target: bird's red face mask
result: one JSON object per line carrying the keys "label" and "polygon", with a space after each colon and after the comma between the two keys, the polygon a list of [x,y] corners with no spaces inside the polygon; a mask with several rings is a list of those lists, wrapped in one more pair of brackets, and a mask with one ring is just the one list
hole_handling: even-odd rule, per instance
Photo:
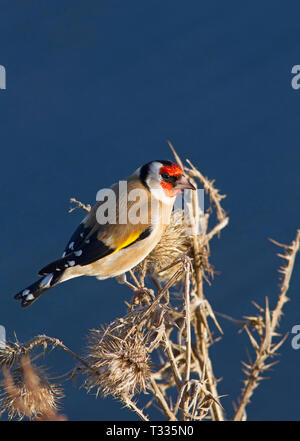
{"label": "bird's red face mask", "polygon": [[171,165],[165,165],[160,168],[159,172],[161,179],[160,184],[166,196],[170,197],[174,197],[184,189],[190,189],[195,190],[195,187],[189,182],[180,166],[174,163]]}

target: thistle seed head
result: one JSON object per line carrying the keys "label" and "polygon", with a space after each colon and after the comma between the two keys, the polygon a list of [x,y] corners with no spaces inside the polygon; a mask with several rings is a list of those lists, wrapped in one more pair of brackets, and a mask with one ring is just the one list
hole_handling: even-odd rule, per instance
{"label": "thistle seed head", "polygon": [[39,419],[51,419],[52,416],[55,416],[58,408],[58,401],[63,397],[62,390],[59,386],[51,384],[48,380],[44,370],[30,364],[29,357],[24,356],[21,361],[21,365],[12,371],[4,368],[4,379],[0,383],[1,390],[0,399],[0,413],[7,412],[10,419],[16,417],[20,420],[27,416],[30,420]]}
{"label": "thistle seed head", "polygon": [[125,323],[123,327],[119,322],[114,322],[109,326],[102,330],[95,329],[90,331],[88,338],[89,342],[89,351],[87,356],[87,360],[89,364],[95,372],[87,371],[87,378],[85,386],[90,391],[93,387],[97,388],[97,395],[100,391],[103,396],[111,395],[123,399],[132,397],[137,391],[145,391],[150,372],[148,362],[149,356],[148,356],[143,333],[134,327],[130,328]]}
{"label": "thistle seed head", "polygon": [[[190,234],[190,228],[184,216],[184,210],[173,211],[170,220],[170,222],[166,228],[159,242],[149,255],[138,265],[133,269],[140,275],[144,276],[148,273],[156,277],[162,281],[167,281],[173,276],[176,271],[182,267],[182,257],[185,255],[194,259],[193,253],[192,238]],[[208,272],[212,276],[213,270],[208,261],[209,251],[207,247],[203,246],[200,251],[199,261],[198,263],[202,267],[204,272]],[[176,283],[182,283],[185,279],[185,274],[180,278],[178,278]]]}

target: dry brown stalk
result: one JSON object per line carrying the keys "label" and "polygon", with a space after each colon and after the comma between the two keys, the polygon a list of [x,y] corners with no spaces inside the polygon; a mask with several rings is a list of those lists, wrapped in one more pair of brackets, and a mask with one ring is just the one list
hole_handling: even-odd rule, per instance
{"label": "dry brown stalk", "polygon": [[[217,390],[217,382],[214,376],[213,370],[209,355],[209,342],[210,330],[206,319],[206,315],[202,309],[198,308],[195,313],[196,355],[199,359],[199,365],[202,369],[202,374],[207,382],[208,390],[215,398],[211,405],[211,413],[212,419],[220,421],[225,420],[221,406],[216,403],[216,399],[218,395]],[[201,254],[201,250],[209,241],[214,235],[207,236],[207,232],[209,220],[209,214],[199,213],[199,204],[197,198],[197,192],[192,193],[192,203],[188,205],[190,215],[192,231],[192,240],[194,255],[194,264],[196,276],[196,294],[201,301],[205,300],[203,289],[203,282],[204,276],[199,257]],[[212,231],[221,231],[228,223],[228,219],[225,215],[225,212],[219,202],[224,198],[213,186],[213,182],[209,181],[188,161],[192,169],[185,168],[189,176],[198,178],[213,201],[217,210],[217,217],[219,222]],[[201,235],[198,234],[201,230]]]}
{"label": "dry brown stalk", "polygon": [[175,415],[171,410],[164,396],[156,382],[153,375],[151,377],[151,384],[153,391],[155,397],[159,403],[166,417],[169,421],[177,421],[177,419]]}
{"label": "dry brown stalk", "polygon": [[89,204],[85,204],[79,201],[75,198],[71,198],[70,201],[71,204],[74,204],[74,206],[69,209],[69,213],[70,213],[77,209],[75,208],[80,208],[87,212],[90,212],[91,208],[91,205]]}
{"label": "dry brown stalk", "polygon": [[247,378],[244,383],[244,386],[240,400],[234,416],[234,421],[240,421],[244,419],[246,406],[249,403],[254,391],[258,386],[262,378],[261,374],[275,364],[273,363],[266,364],[268,359],[275,356],[278,349],[286,339],[287,335],[282,338],[279,342],[274,343],[273,338],[278,336],[277,330],[284,305],[288,300],[287,293],[294,265],[296,255],[299,250],[300,244],[300,230],[298,230],[295,240],[289,245],[282,245],[272,239],[273,243],[284,248],[286,254],[279,254],[277,255],[287,261],[286,265],[280,268],[280,272],[284,275],[280,286],[280,290],[277,303],[273,311],[270,311],[268,298],[266,297],[264,309],[260,307],[260,312],[263,312],[263,320],[257,322],[258,330],[254,325],[254,329],[258,331],[259,337],[258,343],[246,325],[245,328],[255,352],[256,358],[252,364],[243,362]]}

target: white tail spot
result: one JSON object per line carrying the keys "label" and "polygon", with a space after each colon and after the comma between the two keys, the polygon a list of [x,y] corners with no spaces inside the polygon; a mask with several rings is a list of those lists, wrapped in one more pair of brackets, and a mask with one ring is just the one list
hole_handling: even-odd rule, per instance
{"label": "white tail spot", "polygon": [[52,273],[50,274],[45,277],[44,278],[41,282],[40,286],[45,288],[50,286],[51,281],[53,277],[53,274]]}

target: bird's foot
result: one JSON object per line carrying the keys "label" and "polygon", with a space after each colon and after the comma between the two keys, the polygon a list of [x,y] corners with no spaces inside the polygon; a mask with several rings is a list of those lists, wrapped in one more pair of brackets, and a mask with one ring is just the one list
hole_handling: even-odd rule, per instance
{"label": "bird's foot", "polygon": [[131,306],[132,307],[135,305],[145,303],[149,305],[155,298],[154,291],[151,289],[149,289],[144,287],[142,288],[138,288],[134,289],[134,294],[132,299]]}
{"label": "bird's foot", "polygon": [[129,282],[126,277],[125,273],[118,276],[116,277],[117,281],[122,284],[124,284],[130,288],[133,292],[134,294],[130,305],[131,309],[134,305],[145,303],[149,305],[155,299],[154,290],[143,287],[138,287],[135,285]]}

